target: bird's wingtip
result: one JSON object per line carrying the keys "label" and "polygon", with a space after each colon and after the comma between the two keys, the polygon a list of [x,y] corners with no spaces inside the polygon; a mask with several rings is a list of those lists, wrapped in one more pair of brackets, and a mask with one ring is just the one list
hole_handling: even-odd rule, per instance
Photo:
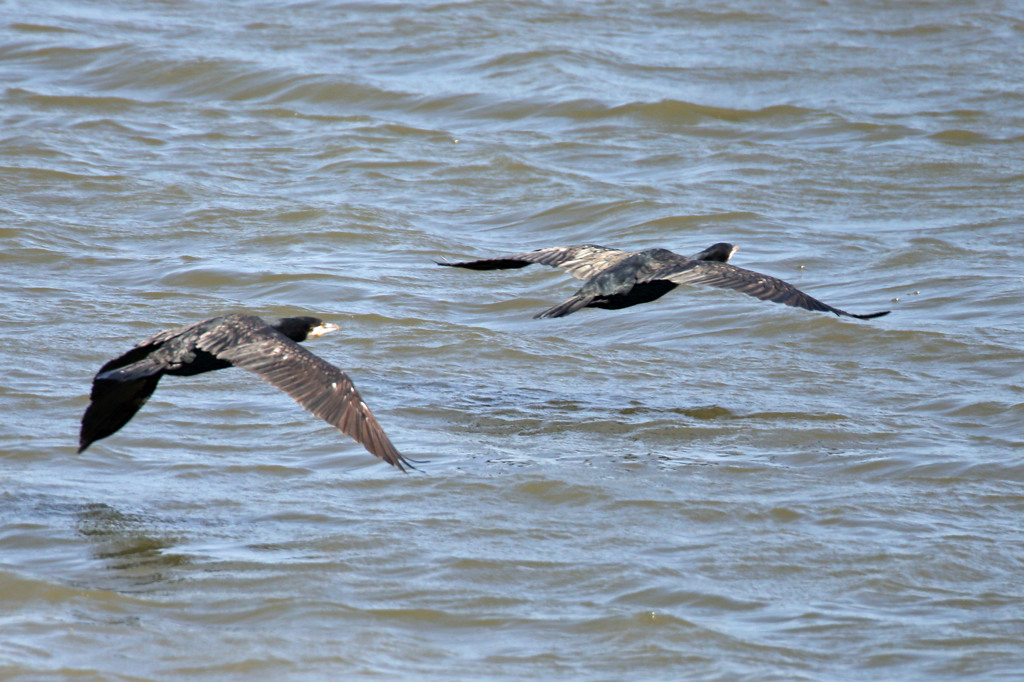
{"label": "bird's wingtip", "polygon": [[418,467],[414,465],[418,464],[421,465],[426,463],[428,460],[418,460],[407,457],[403,455],[396,461],[395,466],[401,470],[402,472],[407,474],[413,471],[421,472],[422,470]]}
{"label": "bird's wingtip", "polygon": [[886,311],[882,311],[869,314],[859,315],[855,315],[853,316],[859,319],[873,319],[881,317],[889,314],[893,311],[888,310]]}

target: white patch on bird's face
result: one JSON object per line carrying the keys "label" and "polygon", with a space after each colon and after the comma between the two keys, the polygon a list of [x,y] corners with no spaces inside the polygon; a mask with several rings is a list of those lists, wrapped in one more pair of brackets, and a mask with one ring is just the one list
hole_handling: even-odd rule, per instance
{"label": "white patch on bird's face", "polygon": [[316,338],[330,332],[339,330],[341,328],[337,325],[332,323],[323,323],[310,330],[309,335],[308,333],[309,338]]}

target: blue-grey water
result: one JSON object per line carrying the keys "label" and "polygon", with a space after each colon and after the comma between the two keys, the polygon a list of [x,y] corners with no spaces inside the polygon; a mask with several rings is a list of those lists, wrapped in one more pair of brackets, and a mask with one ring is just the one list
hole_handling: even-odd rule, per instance
{"label": "blue-grey water", "polygon": [[[1018,2],[738,1],[684,5],[668,2],[186,2],[15,0],[0,6],[0,679],[28,680],[303,679],[527,680],[875,680],[1024,678],[1024,10]],[[153,332],[230,312],[319,315],[343,329],[306,345],[350,374],[399,449],[424,463],[409,476],[394,470],[242,369],[165,382],[124,430],[76,456],[78,426],[95,370]],[[588,309],[556,321],[531,319],[579,286],[557,269],[471,272],[432,263],[587,242],[632,249],[661,245],[689,255],[718,240],[740,245],[733,263],[781,277],[830,304],[857,313],[893,309],[892,315],[867,322],[789,308],[726,291],[682,287],[654,303],[618,311]]]}

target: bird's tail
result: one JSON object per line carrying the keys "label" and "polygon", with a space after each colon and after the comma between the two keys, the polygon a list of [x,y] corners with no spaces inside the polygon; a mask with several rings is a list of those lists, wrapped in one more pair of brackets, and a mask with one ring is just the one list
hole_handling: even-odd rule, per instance
{"label": "bird's tail", "polygon": [[577,311],[593,302],[594,297],[576,294],[563,302],[540,313],[535,315],[535,319],[563,317]]}

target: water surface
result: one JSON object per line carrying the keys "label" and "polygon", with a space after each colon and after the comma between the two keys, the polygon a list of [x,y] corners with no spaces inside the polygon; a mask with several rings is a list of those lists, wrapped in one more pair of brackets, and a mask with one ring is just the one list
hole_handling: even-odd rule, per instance
{"label": "water surface", "polygon": [[[581,679],[1013,679],[1024,675],[1024,581],[1022,235],[1024,16],[1014,3],[730,2],[683,8],[665,2],[163,3],[8,2],[0,11],[0,407],[5,415],[0,432],[0,676],[11,679]],[[390,469],[245,371],[166,381],[127,428],[76,456],[78,423],[98,366],[158,330],[242,310],[268,318],[314,313],[343,327],[308,347],[349,372],[397,446],[426,464],[409,476]],[[620,311],[585,310],[558,321],[531,317],[572,294],[578,283],[545,268],[483,273],[438,268],[432,262],[583,242],[693,253],[718,240],[740,245],[734,263],[783,278],[851,313],[893,309],[891,316],[863,322],[787,308],[723,291],[682,288],[651,304]]]}

